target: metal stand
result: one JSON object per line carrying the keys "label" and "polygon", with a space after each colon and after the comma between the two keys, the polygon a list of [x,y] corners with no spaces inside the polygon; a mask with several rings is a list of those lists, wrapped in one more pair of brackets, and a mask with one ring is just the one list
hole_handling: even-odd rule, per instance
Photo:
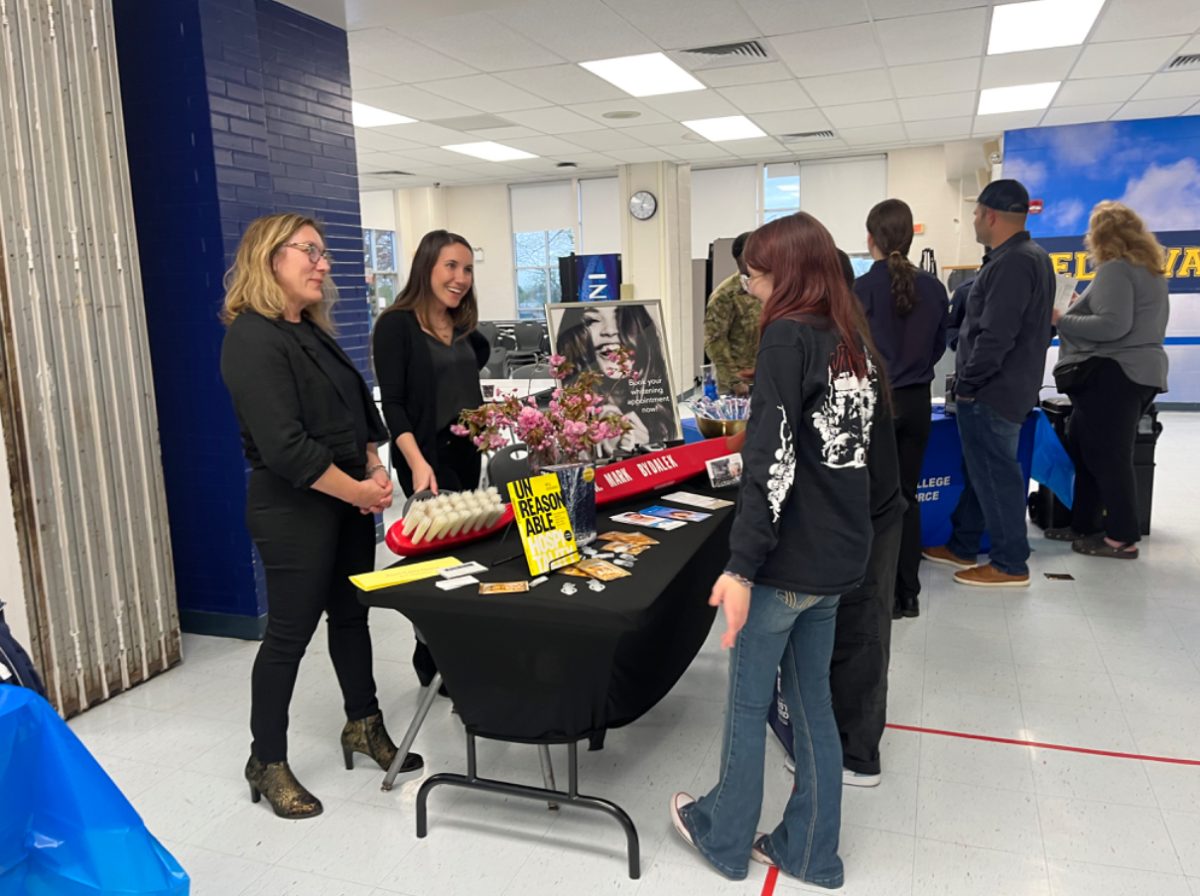
{"label": "metal stand", "polygon": [[537,800],[555,801],[603,812],[618,822],[626,834],[630,878],[637,880],[640,876],[639,842],[636,828],[632,820],[624,810],[613,802],[600,798],[579,794],[577,786],[578,772],[577,745],[574,741],[568,744],[569,766],[569,784],[566,793],[551,788],[537,788],[513,783],[481,778],[477,776],[475,735],[467,731],[467,774],[440,773],[425,779],[418,792],[416,806],[416,832],[419,839],[427,836],[427,800],[432,789],[442,783],[465,788]]}
{"label": "metal stand", "polygon": [[442,675],[436,672],[420,702],[417,710],[400,744],[381,785],[381,790],[386,792],[391,790],[396,777],[405,758],[410,751],[419,730],[436,698],[442,682]]}

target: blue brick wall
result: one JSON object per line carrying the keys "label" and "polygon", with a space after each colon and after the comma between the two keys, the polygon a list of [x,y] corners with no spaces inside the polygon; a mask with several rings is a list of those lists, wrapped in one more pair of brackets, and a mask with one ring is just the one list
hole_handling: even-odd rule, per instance
{"label": "blue brick wall", "polygon": [[334,315],[342,346],[368,376],[369,315],[366,300],[346,35],[343,31],[270,0],[114,0],[114,14],[121,90],[180,609],[185,629],[254,636],[260,631],[266,602],[260,568],[244,523],[245,473],[236,421],[219,373],[221,283],[245,227],[256,216],[285,209],[312,215],[325,223],[341,298]]}

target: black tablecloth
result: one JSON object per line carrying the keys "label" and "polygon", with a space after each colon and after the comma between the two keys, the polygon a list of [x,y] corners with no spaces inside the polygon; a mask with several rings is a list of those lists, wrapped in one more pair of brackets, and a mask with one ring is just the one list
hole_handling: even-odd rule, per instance
{"label": "black tablecloth", "polygon": [[[435,587],[435,578],[359,595],[366,605],[400,610],[420,630],[435,659],[460,716],[469,731],[480,736],[516,741],[573,742],[634,721],[665,696],[697,654],[711,627],[715,610],[706,604],[711,586],[726,564],[733,507],[710,512],[712,517],[669,532],[611,523],[610,516],[660,503],[662,493],[648,493],[628,502],[599,508],[599,531],[642,531],[661,542],[641,555],[630,577],[607,583],[604,592],[589,591],[586,579],[551,573],[549,581],[524,594],[480,595],[475,585],[448,592]],[[520,552],[518,533],[510,526],[508,532],[449,552],[464,562],[474,560],[485,565]],[[523,555],[479,574],[481,582],[529,580],[528,568]],[[732,489],[714,493],[702,479],[669,489],[733,498]],[[577,583],[577,594],[564,596],[560,587],[567,581]]]}

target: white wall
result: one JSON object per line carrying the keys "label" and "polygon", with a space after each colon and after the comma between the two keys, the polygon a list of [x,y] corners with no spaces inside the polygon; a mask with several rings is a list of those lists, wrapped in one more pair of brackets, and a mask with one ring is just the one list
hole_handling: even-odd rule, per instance
{"label": "white wall", "polygon": [[800,208],[818,219],[829,231],[838,247],[851,254],[866,253],[865,221],[870,208],[888,196],[887,168],[886,160],[882,158],[856,159],[800,163]]}
{"label": "white wall", "polygon": [[516,318],[516,306],[509,187],[503,184],[440,188],[445,197],[446,228],[466,238],[476,250],[483,250],[483,260],[475,262],[475,289],[479,304],[480,320],[510,320]]}
{"label": "white wall", "polygon": [[619,178],[607,178],[587,179],[579,181],[579,227],[580,231],[579,254],[600,254],[619,253],[621,245],[621,217],[624,207],[619,191]]}
{"label": "white wall", "polygon": [[[932,247],[940,269],[948,265],[973,264],[980,260],[980,252],[966,253],[975,242],[971,222],[972,207],[961,200],[961,181],[948,181],[943,147],[939,145],[892,151],[887,156],[887,196],[905,201],[913,210],[914,222],[925,225],[925,233],[914,238],[911,253],[912,261],[918,262],[923,248]],[[962,240],[964,227],[971,242],[964,244]]]}
{"label": "white wall", "polygon": [[706,259],[710,243],[719,238],[733,238],[744,232],[754,230],[758,225],[758,185],[759,169],[756,165],[693,171],[691,175],[691,257]]}
{"label": "white wall", "polygon": [[362,225],[363,229],[396,230],[396,191],[389,190],[385,191],[371,191],[360,194],[360,207]]}

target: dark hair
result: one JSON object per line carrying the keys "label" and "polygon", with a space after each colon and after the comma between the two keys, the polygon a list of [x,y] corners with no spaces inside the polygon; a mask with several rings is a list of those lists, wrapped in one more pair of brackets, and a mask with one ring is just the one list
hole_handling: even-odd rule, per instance
{"label": "dark hair", "polygon": [[839,333],[852,370],[859,378],[867,375],[867,350],[872,344],[861,306],[846,281],[833,239],[824,226],[811,214],[799,212],[768,223],[754,232],[749,240],[744,253],[745,262],[756,271],[773,274],[773,291],[763,309],[761,327],[762,332],[775,320],[827,317]]}
{"label": "dark hair", "polygon": [[848,285],[852,288],[856,277],[854,271],[853,264],[848,254],[839,248],[837,251],[841,265],[843,274]]}
{"label": "dark hair", "polygon": [[734,238],[731,248],[731,253],[735,261],[740,260],[744,251],[745,244],[750,236],[750,232],[745,232]]}
{"label": "dark hair", "polygon": [[890,286],[898,316],[905,317],[910,313],[918,300],[916,289],[916,277],[917,269],[907,258],[914,236],[912,211],[906,203],[897,199],[887,199],[875,205],[867,215],[866,228],[878,250],[886,256],[890,278]]}
{"label": "dark hair", "polygon": [[[428,309],[435,300],[432,291],[432,275],[443,248],[455,244],[464,246],[473,253],[472,245],[461,235],[444,230],[437,230],[426,233],[422,238],[414,255],[407,282],[393,303],[387,310],[412,310],[424,328],[429,329]],[[458,307],[449,312],[455,330],[461,333],[468,333],[476,329],[478,322],[478,304],[472,280],[472,286],[466,293]]]}

